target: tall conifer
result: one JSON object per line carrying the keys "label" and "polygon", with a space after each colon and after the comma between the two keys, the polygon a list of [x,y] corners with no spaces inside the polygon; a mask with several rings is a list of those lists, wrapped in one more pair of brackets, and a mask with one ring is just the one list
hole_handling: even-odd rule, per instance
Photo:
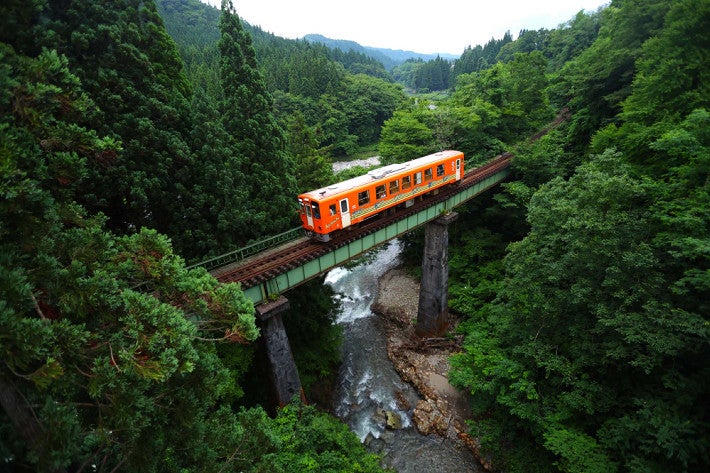
{"label": "tall conifer", "polygon": [[212,106],[212,102],[203,90],[197,88],[192,106],[195,121],[190,140],[192,148],[199,163],[199,171],[184,177],[192,180],[189,192],[191,205],[186,216],[192,227],[176,237],[181,247],[189,248],[192,255],[198,258],[227,252],[243,245],[248,239],[248,214],[243,210],[247,198],[246,180],[242,170],[243,160],[230,144],[231,138],[223,128],[218,110]]}
{"label": "tall conifer", "polygon": [[244,204],[244,211],[248,213],[248,219],[255,237],[283,230],[289,227],[291,213],[289,209],[294,209],[295,184],[292,158],[286,153],[284,132],[277,123],[272,113],[273,100],[267,89],[264,79],[257,67],[256,56],[249,34],[244,30],[230,0],[223,0],[220,28],[221,75],[224,97],[220,107],[225,129],[231,135],[235,149],[244,159],[243,169],[249,191],[249,199]]}
{"label": "tall conifer", "polygon": [[92,210],[100,210],[109,216],[109,227],[120,232],[133,231],[145,225],[171,235],[177,232],[174,226],[183,222],[188,196],[178,195],[185,186],[176,181],[176,176],[186,174],[178,172],[193,165],[192,153],[185,139],[191,127],[189,102],[191,90],[174,43],[167,33],[152,1],[127,0],[122,2],[96,2],[89,0],[76,0],[69,3],[51,0],[48,12],[54,34],[46,35],[45,46],[60,48],[69,58],[71,66],[98,107],[98,111],[92,118],[92,124],[99,132],[121,140],[123,150],[115,161],[91,167],[91,175],[85,186],[85,203]]}

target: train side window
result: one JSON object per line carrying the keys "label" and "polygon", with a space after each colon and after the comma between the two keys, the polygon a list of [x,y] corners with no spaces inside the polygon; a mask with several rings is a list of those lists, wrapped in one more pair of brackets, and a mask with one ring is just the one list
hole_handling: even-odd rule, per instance
{"label": "train side window", "polygon": [[377,186],[376,187],[375,191],[376,195],[376,199],[381,199],[386,197],[386,187],[384,184]]}
{"label": "train side window", "polygon": [[316,202],[312,202],[311,204],[313,212],[313,216],[315,219],[319,219],[321,218],[319,206]]}
{"label": "train side window", "polygon": [[404,176],[402,179],[402,190],[406,190],[410,188],[411,186],[411,176]]}
{"label": "train side window", "polygon": [[329,207],[329,211],[331,216],[332,216],[336,215],[337,211],[337,209],[336,204],[331,204]]}
{"label": "train side window", "polygon": [[431,180],[433,179],[433,175],[432,168],[429,168],[424,171],[424,180],[427,181]]}
{"label": "train side window", "polygon": [[392,195],[398,192],[399,192],[399,180],[394,180],[389,182],[389,194]]}
{"label": "train side window", "polygon": [[437,177],[440,177],[445,174],[444,173],[445,171],[444,164],[439,164],[438,166],[437,164],[436,173]]}
{"label": "train side window", "polygon": [[414,184],[417,185],[421,184],[422,182],[422,173],[420,172],[418,172],[414,174]]}
{"label": "train side window", "polygon": [[368,204],[370,201],[369,189],[364,191],[358,193],[358,205],[361,206]]}
{"label": "train side window", "polygon": [[348,200],[346,199],[344,199],[340,201],[341,213],[345,214],[348,213]]}

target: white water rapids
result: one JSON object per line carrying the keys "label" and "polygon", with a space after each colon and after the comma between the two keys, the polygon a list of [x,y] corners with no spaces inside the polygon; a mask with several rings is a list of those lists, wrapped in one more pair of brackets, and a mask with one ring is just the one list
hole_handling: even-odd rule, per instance
{"label": "white water rapids", "polygon": [[[392,468],[401,473],[424,473],[428,472],[447,473],[480,472],[484,471],[470,452],[457,446],[450,441],[437,436],[423,436],[418,433],[411,419],[412,411],[420,397],[410,385],[402,381],[387,356],[385,330],[381,319],[372,312],[370,307],[376,296],[378,279],[390,269],[399,264],[400,243],[395,241],[370,253],[357,264],[347,268],[339,267],[329,272],[325,280],[334,290],[341,304],[341,311],[336,321],[344,328],[343,357],[334,403],[335,414],[349,425],[370,450],[384,455],[384,466]],[[399,419],[402,428],[393,430],[386,427],[386,414]]]}

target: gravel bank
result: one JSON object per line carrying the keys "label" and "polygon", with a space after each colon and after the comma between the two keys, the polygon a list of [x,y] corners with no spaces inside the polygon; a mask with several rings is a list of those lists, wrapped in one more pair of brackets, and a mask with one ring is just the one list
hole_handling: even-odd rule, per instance
{"label": "gravel bank", "polygon": [[372,306],[374,312],[384,317],[387,326],[388,348],[388,355],[403,380],[412,384],[423,398],[414,409],[413,419],[418,429],[423,435],[436,434],[458,442],[461,446],[469,449],[485,469],[490,469],[489,463],[479,455],[479,442],[468,434],[468,427],[465,422],[470,416],[468,393],[460,391],[448,383],[448,374],[450,367],[448,359],[451,354],[460,351],[460,338],[452,337],[429,339],[421,339],[414,334],[418,306],[419,283],[401,268],[394,268],[380,277],[378,294]]}
{"label": "gravel bank", "polygon": [[344,161],[334,162],[332,165],[333,172],[336,173],[355,166],[359,166],[368,167],[375,166],[380,164],[380,157],[378,156],[368,158],[349,161]]}

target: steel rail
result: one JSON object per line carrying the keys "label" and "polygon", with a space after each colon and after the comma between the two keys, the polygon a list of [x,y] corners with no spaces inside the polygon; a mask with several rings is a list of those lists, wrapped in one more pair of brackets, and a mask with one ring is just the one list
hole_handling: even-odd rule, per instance
{"label": "steel rail", "polygon": [[268,237],[264,239],[250,244],[246,246],[212,258],[203,261],[187,267],[190,269],[198,267],[203,267],[208,271],[233,263],[241,261],[253,255],[287,242],[293,241],[303,236],[304,232],[302,227],[298,227],[276,235]]}

